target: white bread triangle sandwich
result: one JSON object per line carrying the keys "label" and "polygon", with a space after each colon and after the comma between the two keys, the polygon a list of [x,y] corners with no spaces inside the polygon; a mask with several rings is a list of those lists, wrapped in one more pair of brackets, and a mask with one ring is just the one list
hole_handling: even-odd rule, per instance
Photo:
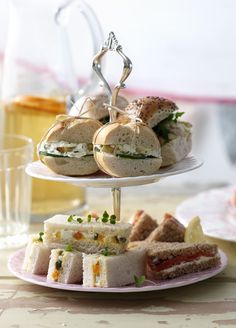
{"label": "white bread triangle sandwich", "polygon": [[95,133],[93,141],[95,158],[101,170],[110,175],[116,177],[128,177],[149,175],[157,172],[161,165],[162,160],[160,150],[160,144],[154,132],[149,127],[142,123],[138,122],[125,121],[119,121],[104,126]]}
{"label": "white bread triangle sandwich", "polygon": [[53,171],[58,174],[69,176],[79,176],[92,174],[98,171],[98,167],[94,159],[93,154],[92,141],[94,133],[101,127],[101,123],[96,120],[83,118],[73,117],[66,115],[61,115],[57,117],[56,122],[51,126],[42,139],[38,147],[38,155],[42,162]]}
{"label": "white bread triangle sandwich", "polygon": [[86,253],[99,253],[107,249],[112,254],[119,254],[124,252],[126,248],[131,229],[131,225],[127,223],[121,223],[109,220],[105,223],[100,220],[98,222],[94,219],[89,222],[87,218],[81,218],[77,216],[55,215],[55,216],[45,221],[44,222],[44,244],[51,248],[65,248],[69,243],[73,248],[75,250]]}
{"label": "white bread triangle sandwich", "polygon": [[83,285],[87,287],[118,287],[123,286],[134,283],[134,276],[140,276],[144,274],[145,270],[145,250],[141,249],[134,249],[129,251],[128,251],[123,254],[114,256],[98,254],[83,254]]}
{"label": "white bread triangle sandwich", "polygon": [[48,272],[47,277],[47,281],[63,283],[68,284],[80,283],[82,280],[82,253],[72,250],[68,251],[64,249],[53,249],[51,252]]}
{"label": "white bread triangle sandwich", "polygon": [[[109,122],[109,112],[107,108],[104,104],[109,104],[109,97],[105,94],[96,94],[98,95],[88,96],[84,96],[78,99],[76,103],[73,106],[70,111],[70,115],[75,116],[80,115],[80,117],[84,117],[91,118],[99,120],[102,124],[105,124]],[[118,96],[117,98],[116,107],[123,109],[128,105],[128,101],[123,97],[122,96]]]}
{"label": "white bread triangle sandwich", "polygon": [[178,120],[180,116],[182,116],[183,112],[178,112],[178,108],[174,102],[165,98],[155,97],[144,97],[131,102],[125,109],[125,111],[128,115],[138,111],[140,112],[139,117],[145,123],[156,133],[161,145],[162,167],[168,166],[176,163],[180,161],[190,153],[192,146],[191,124],[187,122]]}
{"label": "white bread triangle sandwich", "polygon": [[43,233],[38,233],[40,234],[35,234],[31,236],[30,236],[26,249],[23,264],[23,268],[22,266],[23,271],[33,274],[42,275],[47,275],[49,262],[49,258],[51,251],[51,249],[44,244],[43,241]]}

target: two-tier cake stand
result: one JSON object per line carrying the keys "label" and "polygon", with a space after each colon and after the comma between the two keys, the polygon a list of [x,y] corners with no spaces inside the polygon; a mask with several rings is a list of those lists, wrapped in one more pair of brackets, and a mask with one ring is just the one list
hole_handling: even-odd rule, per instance
{"label": "two-tier cake stand", "polygon": [[[35,178],[43,179],[47,180],[65,182],[75,185],[79,185],[84,187],[107,188],[111,188],[113,203],[113,211],[119,221],[121,217],[120,213],[121,203],[121,187],[136,186],[158,182],[159,180],[169,176],[176,175],[193,170],[201,166],[203,162],[193,156],[187,156],[185,159],[178,163],[169,167],[160,169],[156,174],[146,176],[115,178],[101,172],[90,176],[72,177],[55,174],[39,161],[29,164],[26,170],[27,174]],[[95,56],[93,62],[93,67],[109,97],[109,104],[107,104],[110,116],[110,123],[114,122],[116,119],[118,108],[115,107],[118,94],[120,90],[125,87],[124,83],[132,71],[132,62],[124,53],[113,32],[110,32],[108,39],[101,48],[101,49]],[[115,52],[123,59],[123,71],[120,80],[112,90],[101,71],[101,63],[102,57],[109,51]]]}
{"label": "two-tier cake stand", "polygon": [[[165,168],[161,168],[156,174],[146,176],[115,178],[101,172],[89,176],[77,177],[62,176],[54,173],[39,161],[31,163],[27,166],[26,171],[29,175],[36,178],[54,181],[64,182],[85,187],[104,188],[111,188],[113,199],[113,211],[119,221],[122,218],[120,214],[121,194],[121,188],[155,183],[166,177],[183,173],[196,169],[202,165],[202,161],[192,156],[188,156],[180,162],[174,165]],[[47,281],[46,276],[33,275],[29,275],[22,271],[22,264],[25,250],[19,250],[10,257],[9,262],[9,270],[16,276],[26,281],[36,284],[48,287],[75,291],[98,292],[113,292],[117,293],[138,292],[150,291],[173,288],[188,285],[206,279],[215,275],[223,270],[227,263],[227,258],[221,251],[221,264],[219,267],[197,273],[192,274],[175,279],[172,281],[165,281],[156,283],[147,279],[145,283],[140,289],[132,285],[116,288],[100,288],[86,287],[76,284],[69,284],[51,283]],[[110,33],[109,38],[98,54],[94,57],[93,67],[103,83],[109,96],[110,102],[108,106],[110,114],[110,122],[114,122],[116,115],[116,100],[119,90],[124,87],[124,82],[131,72],[132,66],[131,61],[124,54],[121,47],[117,42],[113,33]],[[112,92],[101,72],[101,57],[109,50],[116,51],[122,58],[124,62],[124,67],[122,76],[120,81]]]}

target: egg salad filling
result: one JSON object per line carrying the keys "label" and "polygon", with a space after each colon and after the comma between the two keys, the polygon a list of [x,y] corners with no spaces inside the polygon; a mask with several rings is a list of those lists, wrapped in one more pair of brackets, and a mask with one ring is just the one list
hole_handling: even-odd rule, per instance
{"label": "egg salad filling", "polygon": [[128,240],[127,239],[124,235],[118,233],[112,234],[107,235],[107,234],[99,232],[100,233],[89,231],[85,232],[85,231],[66,230],[62,230],[60,231],[56,231],[52,233],[51,232],[51,237],[52,241],[57,242],[65,242],[69,240],[73,242],[80,241],[94,241],[95,243],[104,244],[118,244],[123,245],[121,244],[126,244]]}
{"label": "egg salad filling", "polygon": [[134,144],[120,144],[114,145],[110,144],[112,145],[96,145],[94,146],[94,150],[98,152],[105,152],[112,155],[123,158],[136,159],[157,158],[161,158],[161,154],[160,150],[156,149],[149,149],[142,146],[138,146]]}
{"label": "egg salad filling", "polygon": [[64,141],[60,141],[58,142],[53,142],[49,143],[45,142],[41,143],[40,147],[39,148],[39,155],[45,156],[58,157],[80,158],[86,156],[93,156],[93,147],[92,143],[87,144],[85,143],[72,143]]}

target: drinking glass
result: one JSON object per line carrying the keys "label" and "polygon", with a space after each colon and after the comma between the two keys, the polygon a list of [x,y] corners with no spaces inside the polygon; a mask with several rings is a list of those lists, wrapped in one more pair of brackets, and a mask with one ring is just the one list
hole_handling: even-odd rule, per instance
{"label": "drinking glass", "polygon": [[32,161],[33,155],[33,143],[31,139],[20,135],[6,135],[0,135],[0,249],[7,248],[12,248],[21,246],[27,242],[27,234],[29,226],[31,207],[31,178],[25,172],[26,165]]}
{"label": "drinking glass", "polygon": [[[66,114],[74,99],[87,90],[93,90],[96,81],[92,72],[88,84],[82,85],[78,84],[78,78],[74,63],[73,54],[76,48],[80,52],[91,49],[91,55],[97,52],[103,39],[100,25],[95,14],[85,1],[79,0],[11,0],[7,41],[4,59],[2,90],[2,104],[0,109],[4,122],[0,122],[4,129],[4,133],[11,134],[24,135],[32,139],[36,146],[59,114]],[[82,212],[86,207],[86,194],[84,188],[68,184],[36,179],[32,179],[32,218],[41,221],[57,213]],[[77,37],[77,33],[71,34],[73,27],[79,28],[78,34],[87,36],[85,42]],[[38,159],[35,150],[34,160]],[[82,33],[81,28],[88,28]],[[80,53],[76,59],[80,60]],[[75,40],[71,37],[75,35]]]}

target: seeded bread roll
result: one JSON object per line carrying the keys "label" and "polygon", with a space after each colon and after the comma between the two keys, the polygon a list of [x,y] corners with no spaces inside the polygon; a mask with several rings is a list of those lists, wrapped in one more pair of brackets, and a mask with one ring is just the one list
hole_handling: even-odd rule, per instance
{"label": "seeded bread roll", "polygon": [[143,97],[132,102],[125,108],[125,112],[129,114],[133,112],[139,112],[139,116],[143,122],[153,129],[161,144],[161,150],[162,162],[161,167],[172,165],[180,161],[190,153],[192,146],[191,123],[177,120],[183,113],[177,112],[178,108],[174,102],[165,98],[153,97]]}
{"label": "seeded bread roll", "polygon": [[148,96],[146,97],[140,98],[135,100],[128,105],[124,110],[128,113],[132,113],[132,111],[142,110],[140,112],[140,119],[150,127],[152,128],[158,124],[160,122],[166,118],[172,113],[178,110],[178,108],[174,102],[165,98]]}
{"label": "seeded bread roll", "polygon": [[[80,114],[82,118],[83,117],[87,117],[99,120],[103,123],[105,123],[109,121],[109,114],[108,109],[103,105],[109,103],[109,99],[107,95],[103,94],[97,94],[99,95],[91,96],[84,96],[82,97],[75,103],[70,112],[70,115],[76,116]],[[123,97],[122,96],[118,96],[116,106],[121,109],[123,109],[128,105],[128,101]]]}
{"label": "seeded bread roll", "polygon": [[142,123],[138,122],[138,123],[123,121],[125,122],[117,122],[104,126],[95,133],[93,141],[95,158],[101,170],[112,176],[123,177],[149,175],[157,172],[160,167],[162,161],[160,153],[160,144],[154,132],[148,127]]}
{"label": "seeded bread roll", "polygon": [[89,175],[99,170],[93,156],[92,141],[94,133],[101,127],[101,123],[97,120],[74,117],[62,115],[57,118],[55,123],[51,126],[42,139],[38,147],[38,155],[43,163],[56,173],[68,176],[74,176]]}

